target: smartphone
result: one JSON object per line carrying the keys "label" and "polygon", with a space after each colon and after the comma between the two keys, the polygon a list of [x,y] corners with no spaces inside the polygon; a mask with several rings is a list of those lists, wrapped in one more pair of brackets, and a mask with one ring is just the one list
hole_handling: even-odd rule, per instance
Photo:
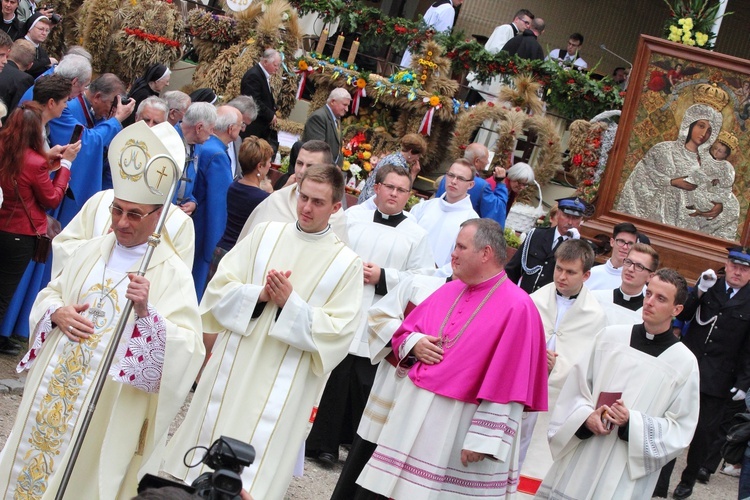
{"label": "smartphone", "polygon": [[74,130],[70,139],[69,144],[73,144],[79,141],[81,138],[84,127],[80,124],[77,124],[74,128]]}

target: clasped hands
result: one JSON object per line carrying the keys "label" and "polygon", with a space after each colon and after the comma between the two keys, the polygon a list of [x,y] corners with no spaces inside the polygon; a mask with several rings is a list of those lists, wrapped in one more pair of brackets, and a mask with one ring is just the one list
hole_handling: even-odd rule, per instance
{"label": "clasped hands", "polygon": [[259,301],[264,302],[273,301],[279,308],[283,308],[292,292],[293,288],[289,278],[291,275],[292,271],[279,271],[271,269],[268,273],[266,278],[266,282],[260,294]]}
{"label": "clasped hands", "polygon": [[628,423],[629,419],[629,410],[625,406],[622,399],[618,399],[612,406],[603,405],[590,414],[585,423],[587,428],[596,435],[609,435],[613,428],[607,428],[606,421],[621,427]]}
{"label": "clasped hands", "polygon": [[[51,320],[71,341],[78,342],[88,339],[90,335],[94,333],[94,323],[82,314],[89,309],[90,303],[62,306],[49,316]],[[148,300],[150,283],[144,276],[140,276],[132,272],[127,276],[130,280],[124,297],[133,302],[134,311],[138,317],[144,317],[148,315]]]}

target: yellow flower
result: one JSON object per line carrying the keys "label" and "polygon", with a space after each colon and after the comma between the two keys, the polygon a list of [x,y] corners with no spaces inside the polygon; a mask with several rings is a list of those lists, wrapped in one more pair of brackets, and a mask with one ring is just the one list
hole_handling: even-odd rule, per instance
{"label": "yellow flower", "polygon": [[372,166],[370,162],[366,161],[363,163],[363,167],[365,171],[369,172],[372,170]]}
{"label": "yellow flower", "polygon": [[671,25],[670,28],[670,34],[673,35],[682,36],[682,29],[674,25]]}
{"label": "yellow flower", "polygon": [[429,100],[429,104],[434,107],[440,104],[440,102],[441,102],[439,97],[432,95]]}
{"label": "yellow flower", "polygon": [[368,160],[371,158],[372,154],[370,151],[365,151],[361,154],[363,154],[363,159]]}
{"label": "yellow flower", "polygon": [[351,163],[347,160],[346,159],[343,163],[342,170],[345,171],[349,171]]}
{"label": "yellow flower", "polygon": [[695,34],[695,38],[698,46],[704,46],[708,41],[708,35],[700,32],[696,32]]}
{"label": "yellow flower", "polygon": [[680,24],[684,29],[688,30],[692,30],[693,26],[693,22],[692,18],[682,18],[678,20],[678,24]]}
{"label": "yellow flower", "polygon": [[682,38],[682,42],[685,44],[692,45],[696,44],[692,38],[692,33],[688,32],[685,32]]}
{"label": "yellow flower", "polygon": [[304,60],[300,60],[298,63],[298,68],[303,71],[305,71],[308,69],[308,65],[306,61]]}
{"label": "yellow flower", "polygon": [[431,57],[433,55],[432,51],[428,51],[427,54],[428,57]]}

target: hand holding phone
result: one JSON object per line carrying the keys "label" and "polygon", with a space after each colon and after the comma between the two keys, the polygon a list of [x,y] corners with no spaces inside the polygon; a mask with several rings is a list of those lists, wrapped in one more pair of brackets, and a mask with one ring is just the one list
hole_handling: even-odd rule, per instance
{"label": "hand holding phone", "polygon": [[84,127],[80,124],[76,124],[75,127],[68,144],[73,144],[79,141],[81,138]]}

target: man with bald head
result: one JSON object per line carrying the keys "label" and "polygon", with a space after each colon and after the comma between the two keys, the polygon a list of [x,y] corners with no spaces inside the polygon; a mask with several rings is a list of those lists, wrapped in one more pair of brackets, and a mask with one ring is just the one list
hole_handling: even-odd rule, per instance
{"label": "man with bald head", "polygon": [[[463,158],[472,163],[477,173],[474,179],[474,184],[468,192],[474,210],[481,218],[490,218],[496,221],[504,228],[507,210],[508,192],[504,182],[506,174],[505,168],[495,166],[493,173],[496,183],[494,188],[484,179],[478,173],[485,170],[489,163],[489,151],[485,145],[478,143],[473,143],[466,147]],[[445,192],[445,177],[440,183],[435,195],[437,198]]]}
{"label": "man with bald head", "polygon": [[228,144],[233,143],[239,136],[242,126],[242,113],[233,106],[224,105],[217,108],[217,118],[212,136],[196,148],[198,164],[194,193],[197,204],[193,217],[196,234],[195,259],[192,270],[197,294],[199,301],[205,288],[213,252],[225,229],[227,216],[226,195],[234,177],[234,173],[227,150]]}

